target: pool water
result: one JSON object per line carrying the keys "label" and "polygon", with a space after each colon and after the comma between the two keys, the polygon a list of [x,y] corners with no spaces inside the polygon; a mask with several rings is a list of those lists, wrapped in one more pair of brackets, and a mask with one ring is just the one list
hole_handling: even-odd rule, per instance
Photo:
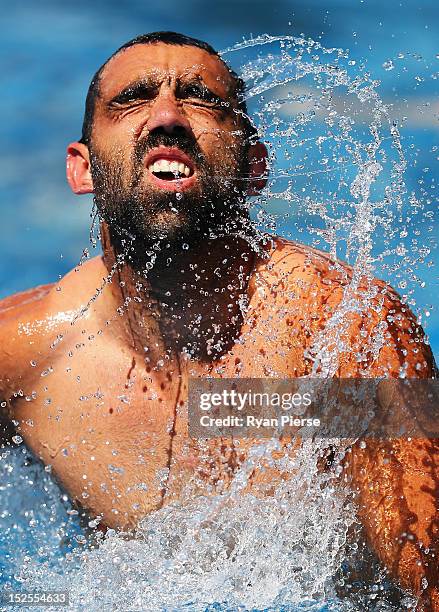
{"label": "pool water", "polygon": [[[371,559],[367,581],[357,563],[365,556],[350,492],[335,484],[336,473],[319,473],[318,462],[329,441],[305,441],[294,459],[284,456],[271,462],[294,473],[294,478],[279,486],[272,497],[263,500],[242,493],[249,474],[277,446],[274,440],[253,448],[245,464],[240,467],[229,490],[221,496],[193,497],[188,490],[180,503],[173,503],[144,518],[130,537],[110,531],[101,539],[91,534],[85,516],[80,517],[44,467],[33,458],[18,439],[16,448],[4,449],[2,461],[0,534],[1,580],[7,588],[69,589],[73,609],[90,612],[104,610],[393,610],[406,608],[411,602],[388,583],[381,569]],[[329,378],[337,372],[339,354],[336,340],[353,304],[352,297],[359,275],[383,275],[388,269],[398,270],[402,288],[422,281],[411,271],[420,257],[419,243],[410,243],[420,224],[429,236],[432,223],[429,213],[433,204],[418,194],[408,194],[404,180],[407,163],[400,131],[379,95],[377,82],[343,50],[323,48],[320,44],[303,38],[265,36],[238,44],[224,52],[225,59],[237,52],[246,54],[240,70],[248,84],[247,97],[262,139],[270,144],[271,178],[263,194],[252,201],[254,221],[262,230],[277,231],[290,238],[293,227],[301,240],[349,261],[355,273],[341,304],[315,342],[310,354],[314,360],[314,374]],[[353,306],[360,314],[368,307],[367,295]],[[405,236],[400,231],[403,216]]]}
{"label": "pool water", "polygon": [[[0,550],[1,554],[0,583],[4,588],[16,590],[69,590],[72,609],[84,611],[113,610],[187,610],[193,611],[260,610],[284,612],[376,609],[383,610],[403,610],[403,595],[389,583],[373,558],[364,548],[356,555],[347,543],[348,525],[352,527],[352,510],[347,497],[337,497],[330,485],[327,491],[302,482],[289,490],[297,498],[279,513],[280,495],[272,505],[259,500],[217,499],[194,501],[185,507],[173,506],[148,517],[134,538],[127,539],[110,531],[106,537],[92,535],[85,516],[80,519],[63,493],[43,466],[20,445],[8,451],[2,462]],[[346,580],[355,565],[356,579]],[[351,595],[339,598],[340,590]],[[236,541],[230,543],[231,534],[235,534]],[[236,557],[232,562],[230,549]]]}

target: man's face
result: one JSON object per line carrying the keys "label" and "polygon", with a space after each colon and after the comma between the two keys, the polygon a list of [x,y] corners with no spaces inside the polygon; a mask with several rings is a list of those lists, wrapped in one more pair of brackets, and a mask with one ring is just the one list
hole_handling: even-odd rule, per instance
{"label": "man's face", "polygon": [[95,197],[100,214],[109,225],[113,241],[128,234],[136,238],[139,247],[161,238],[176,243],[196,243],[210,232],[229,230],[239,227],[247,216],[245,205],[245,181],[241,180],[248,170],[247,147],[236,100],[232,96],[233,80],[223,62],[201,49],[190,46],[176,46],[158,43],[136,45],[121,52],[108,63],[101,76],[100,94],[96,104],[90,149]]}

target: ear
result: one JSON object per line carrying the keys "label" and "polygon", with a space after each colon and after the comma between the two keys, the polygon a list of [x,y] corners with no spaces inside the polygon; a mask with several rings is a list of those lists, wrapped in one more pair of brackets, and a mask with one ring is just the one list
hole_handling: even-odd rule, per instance
{"label": "ear", "polygon": [[93,193],[93,186],[90,168],[90,163],[89,150],[85,144],[78,142],[69,143],[67,150],[66,171],[67,180],[73,192],[78,195],[80,194]]}
{"label": "ear", "polygon": [[250,146],[248,154],[249,160],[249,179],[247,193],[248,196],[256,195],[264,188],[267,182],[268,170],[268,152],[266,147],[262,142],[258,141]]}

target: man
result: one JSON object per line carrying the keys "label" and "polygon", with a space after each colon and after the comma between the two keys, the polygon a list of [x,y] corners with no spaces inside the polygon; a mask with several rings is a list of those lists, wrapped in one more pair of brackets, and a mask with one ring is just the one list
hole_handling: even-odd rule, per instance
{"label": "man", "polygon": [[[258,236],[249,220],[246,198],[264,188],[267,154],[246,114],[241,82],[208,44],[171,32],[143,35],[121,47],[96,74],[90,86],[81,141],[68,145],[67,179],[75,194],[93,193],[100,218],[103,253],[67,274],[59,283],[30,290],[3,300],[1,312],[1,360],[4,415],[12,420],[27,445],[46,463],[73,499],[108,526],[125,529],[135,525],[141,517],[180,496],[190,481],[194,491],[213,492],[226,488],[246,453],[232,444],[210,445],[208,457],[187,434],[187,393],[189,377],[299,377],[312,372],[318,335],[338,307],[352,271],[324,254],[286,240]],[[385,449],[377,444],[353,449],[349,468],[359,493],[359,510],[372,546],[400,584],[437,607],[436,471],[437,445],[427,439],[414,446],[401,442]],[[377,281],[368,285],[368,309],[361,315],[348,312],[338,339],[341,348],[336,376],[433,377],[433,357],[413,316],[388,287]],[[366,342],[378,329],[382,340],[378,347]]]}

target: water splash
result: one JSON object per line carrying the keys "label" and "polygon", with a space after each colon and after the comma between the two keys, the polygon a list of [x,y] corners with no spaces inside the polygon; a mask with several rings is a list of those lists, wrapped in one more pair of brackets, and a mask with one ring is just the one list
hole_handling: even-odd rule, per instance
{"label": "water splash", "polygon": [[348,529],[353,521],[353,510],[348,500],[348,493],[336,485],[333,474],[316,479],[317,461],[322,449],[308,441],[303,446],[294,460],[284,457],[271,462],[273,467],[295,470],[294,482],[280,485],[273,496],[262,500],[257,497],[243,493],[248,475],[277,446],[272,442],[254,448],[245,464],[238,473],[230,490],[222,496],[199,497],[185,503],[174,503],[146,517],[139,525],[133,540],[111,531],[99,548],[71,556],[61,575],[29,560],[23,569],[22,578],[26,584],[43,585],[49,583],[60,590],[68,588],[77,610],[115,609],[120,610],[204,610],[213,602],[220,602],[222,609],[240,609],[267,608],[275,610],[305,602],[310,603],[336,595],[329,579],[338,569],[342,560],[340,553],[346,542]]}
{"label": "water splash", "polygon": [[[246,463],[237,471],[231,486],[224,494],[193,498],[188,491],[182,498],[192,501],[171,504],[146,517],[129,538],[111,531],[97,546],[69,552],[60,565],[29,557],[17,560],[16,575],[25,587],[68,588],[75,610],[115,610],[294,609],[336,609],[355,609],[354,604],[337,599],[335,576],[341,571],[351,528],[356,527],[352,496],[336,484],[337,459],[333,471],[321,472],[318,462],[329,453],[331,442],[341,447],[340,441],[305,442],[293,459],[286,455],[272,459],[273,441],[255,445]],[[363,313],[377,295],[360,289],[360,281],[396,264],[403,278],[413,262],[400,239],[401,217],[408,235],[411,219],[424,205],[415,194],[407,194],[403,175],[407,164],[398,125],[377,92],[379,84],[363,67],[354,65],[345,50],[325,48],[311,39],[264,35],[224,50],[223,57],[248,51],[256,55],[243,63],[241,72],[246,82],[250,113],[262,139],[269,145],[271,173],[265,191],[253,201],[255,219],[261,229],[308,241],[337,258],[344,258],[353,266],[342,299],[308,354],[314,361],[313,374],[326,377],[336,373],[340,354],[345,348],[341,339],[352,312]],[[269,497],[261,498],[243,492],[251,470],[263,470],[263,457],[290,475]],[[115,264],[101,286],[71,323],[83,317],[125,260],[127,252]],[[369,339],[376,351],[383,345],[383,335]],[[380,609],[392,609],[384,602]],[[20,473],[16,466],[9,473]]]}

